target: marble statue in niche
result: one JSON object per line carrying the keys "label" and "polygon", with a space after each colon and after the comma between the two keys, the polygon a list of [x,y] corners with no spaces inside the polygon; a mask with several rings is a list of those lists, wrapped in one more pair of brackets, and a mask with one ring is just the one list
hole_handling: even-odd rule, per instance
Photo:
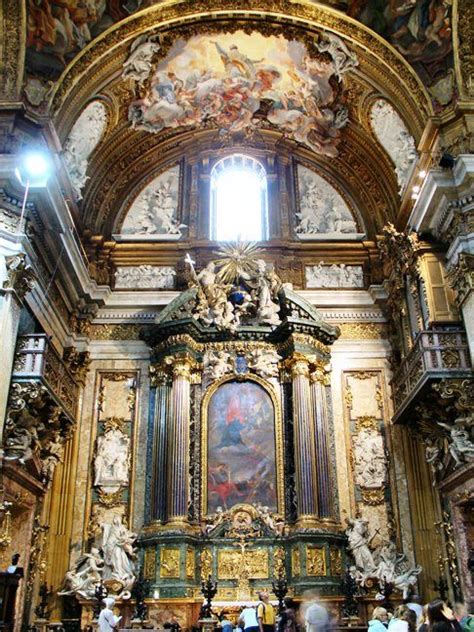
{"label": "marble statue in niche", "polygon": [[122,485],[128,485],[130,461],[130,438],[124,434],[117,428],[113,428],[108,430],[102,435],[98,437],[97,442],[96,455],[94,463],[95,478],[94,479],[94,486],[103,488],[112,491],[117,489]]}
{"label": "marble statue in niche", "polygon": [[101,139],[106,128],[107,122],[107,114],[105,106],[99,101],[94,101],[89,103],[74,124],[65,143],[64,150],[64,159],[66,164],[76,200],[82,200],[82,190],[88,178],[87,174],[88,162],[91,155]]}
{"label": "marble statue in niche", "polygon": [[175,165],[157,177],[142,190],[132,203],[123,223],[120,233],[121,235],[154,236],[163,239],[179,239],[182,235],[182,229],[186,226],[177,220],[179,184],[179,165]]}
{"label": "marble statue in niche", "polygon": [[306,283],[306,287],[311,288],[364,288],[363,270],[362,266],[352,266],[344,264],[325,264],[321,261],[317,266],[305,266]]}
{"label": "marble statue in niche", "polygon": [[144,265],[136,266],[117,267],[115,275],[115,289],[174,289],[176,272],[174,268],[166,266],[155,266],[142,264]]}
{"label": "marble statue in niche", "polygon": [[102,547],[104,558],[103,580],[114,579],[120,581],[123,586],[123,591],[122,596],[127,596],[136,579],[135,570],[136,549],[134,546],[137,536],[125,527],[120,516],[115,516],[110,523],[104,523],[103,528]]}
{"label": "marble statue in niche", "polygon": [[330,183],[320,176],[302,165],[297,165],[298,184],[300,195],[299,210],[296,214],[298,221],[296,228],[297,236],[301,239],[325,239],[332,238],[343,239],[350,235],[352,239],[359,235],[357,225],[348,206],[342,197]]}
{"label": "marble statue in niche", "polygon": [[407,183],[411,173],[412,167],[417,158],[417,154],[414,140],[400,116],[389,102],[383,99],[377,99],[371,108],[370,117],[372,128],[378,140],[390,157],[394,164],[399,187],[399,192],[402,193]]}
{"label": "marble statue in niche", "polygon": [[354,458],[355,480],[356,484],[364,488],[374,489],[382,487],[385,483],[387,462],[382,436],[379,433],[364,429],[357,434],[353,439],[354,447]]}

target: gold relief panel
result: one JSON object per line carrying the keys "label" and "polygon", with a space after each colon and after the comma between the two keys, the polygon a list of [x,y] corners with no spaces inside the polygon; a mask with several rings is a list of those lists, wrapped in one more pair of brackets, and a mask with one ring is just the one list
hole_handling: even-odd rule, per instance
{"label": "gold relief panel", "polygon": [[233,549],[225,549],[218,551],[218,570],[217,574],[219,579],[234,579],[238,578],[242,575],[242,571],[245,570],[248,579],[264,579],[269,577],[269,570],[268,551],[264,549],[246,551],[243,557],[241,552]]}
{"label": "gold relief panel", "polygon": [[147,548],[144,554],[144,558],[143,575],[145,580],[151,580],[155,579],[156,569],[156,548]]}
{"label": "gold relief panel", "polygon": [[342,553],[340,549],[336,547],[330,547],[330,560],[331,576],[338,576],[342,575],[343,571],[342,558]]}
{"label": "gold relief panel", "polygon": [[195,557],[194,550],[189,547],[186,551],[186,579],[195,579]]}
{"label": "gold relief panel", "polygon": [[301,559],[300,550],[297,546],[291,550],[291,562],[292,576],[297,577],[301,575]]}
{"label": "gold relief panel", "polygon": [[161,548],[160,553],[160,578],[180,578],[180,548]]}
{"label": "gold relief panel", "polygon": [[213,568],[212,570],[213,560],[213,556],[211,550],[208,548],[206,548],[201,551],[200,556],[200,570],[201,580],[206,581],[209,576],[213,574]]}
{"label": "gold relief panel", "polygon": [[326,576],[326,562],[325,549],[321,547],[306,546],[306,572],[307,576]]}

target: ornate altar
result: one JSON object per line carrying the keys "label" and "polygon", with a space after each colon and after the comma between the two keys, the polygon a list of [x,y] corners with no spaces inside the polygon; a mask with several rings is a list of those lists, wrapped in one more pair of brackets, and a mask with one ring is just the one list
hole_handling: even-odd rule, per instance
{"label": "ornate altar", "polygon": [[344,561],[344,535],[339,521],[337,488],[335,484],[333,439],[328,371],[331,345],[340,331],[322,320],[316,310],[281,281],[251,247],[240,245],[226,248],[221,257],[197,274],[192,261],[187,259],[189,287],[162,311],[146,340],[153,349],[146,505],[146,523],[140,539],[144,577],[150,581],[150,592],[163,599],[200,597],[200,583],[210,575],[219,582],[218,600],[248,600],[278,577],[285,576],[295,596],[313,587],[323,594],[337,595]]}

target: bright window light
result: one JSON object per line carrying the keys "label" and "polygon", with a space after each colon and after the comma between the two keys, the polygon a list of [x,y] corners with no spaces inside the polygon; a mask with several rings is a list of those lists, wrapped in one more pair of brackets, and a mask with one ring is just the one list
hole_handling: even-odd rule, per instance
{"label": "bright window light", "polygon": [[252,158],[236,155],[225,159],[217,164],[213,171],[211,179],[211,238],[220,241],[260,241],[267,238],[267,214],[266,175],[262,166]]}

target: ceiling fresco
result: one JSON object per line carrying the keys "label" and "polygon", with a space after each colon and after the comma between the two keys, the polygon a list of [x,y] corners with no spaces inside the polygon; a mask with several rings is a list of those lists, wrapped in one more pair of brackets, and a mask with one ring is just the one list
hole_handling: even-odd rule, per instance
{"label": "ceiling fresco", "polygon": [[287,39],[281,35],[267,37],[257,32],[250,34],[238,31],[234,33],[219,33],[214,36],[198,35],[187,40],[177,39],[166,56],[154,67],[152,57],[158,46],[156,42],[142,41],[132,46],[130,55],[124,66],[124,76],[134,78],[139,87],[147,82],[149,86],[144,96],[134,101],[129,108],[129,119],[133,127],[157,133],[166,128],[211,125],[218,127],[222,133],[246,131],[270,124],[277,127],[290,137],[322,155],[336,157],[340,131],[348,122],[348,111],[345,105],[344,74],[358,65],[356,57],[338,37],[332,35],[319,39],[312,56],[304,43]]}
{"label": "ceiling fresco", "polygon": [[[451,0],[343,0],[339,2],[320,2],[338,9],[367,26],[386,39],[412,64],[428,88],[435,103],[440,107],[450,102],[453,96]],[[110,27],[140,10],[159,3],[152,0],[28,0],[27,41],[27,69],[30,74],[42,76],[54,80],[58,77],[70,61],[91,41]]]}

